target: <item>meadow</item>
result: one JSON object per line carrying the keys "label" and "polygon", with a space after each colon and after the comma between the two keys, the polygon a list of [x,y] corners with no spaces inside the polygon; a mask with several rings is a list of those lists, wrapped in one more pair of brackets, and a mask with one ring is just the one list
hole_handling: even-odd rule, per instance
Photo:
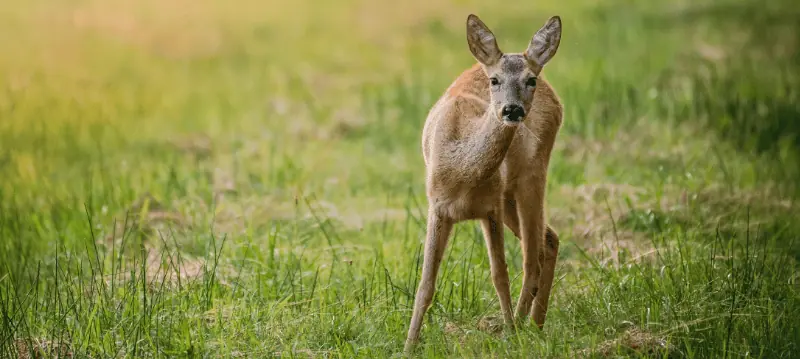
{"label": "meadow", "polygon": [[[552,15],[561,15],[564,27],[560,50],[543,72],[565,104],[565,117],[550,163],[547,191],[547,219],[562,238],[555,282],[544,329],[528,324],[511,331],[498,327],[499,305],[490,279],[488,258],[478,222],[457,224],[438,277],[436,296],[424,324],[418,357],[569,358],[800,358],[800,63],[800,9],[794,0],[673,0],[452,1],[282,0],[5,0],[0,10],[0,358],[261,358],[270,357],[373,358],[400,357],[418,281],[427,210],[420,139],[426,112],[456,76],[475,62],[466,45],[464,22],[469,13],[478,14],[495,33],[504,52],[522,51],[535,31]],[[506,254],[515,302],[522,283],[519,241],[506,229]]]}

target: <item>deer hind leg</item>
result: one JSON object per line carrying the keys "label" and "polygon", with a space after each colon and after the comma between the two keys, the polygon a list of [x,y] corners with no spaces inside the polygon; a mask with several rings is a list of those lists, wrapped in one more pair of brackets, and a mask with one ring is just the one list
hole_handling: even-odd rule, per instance
{"label": "deer hind leg", "polygon": [[429,210],[428,225],[423,258],[423,265],[421,279],[417,291],[414,304],[414,308],[406,342],[404,349],[406,353],[411,353],[419,338],[423,318],[432,301],[435,289],[436,278],[453,224],[451,220],[442,217],[436,214],[434,210]]}
{"label": "deer hind leg", "polygon": [[549,299],[554,279],[554,273],[558,254],[559,242],[559,238],[556,232],[547,224],[544,243],[541,259],[541,271],[538,284],[539,289],[535,297],[531,316],[539,328],[542,328],[544,324],[548,307]]}
{"label": "deer hind leg", "polygon": [[509,278],[505,257],[504,248],[504,238],[503,229],[496,212],[490,214],[485,218],[481,219],[481,223],[490,259],[491,275],[497,294],[506,325],[513,326],[513,318],[511,308],[511,302]]}

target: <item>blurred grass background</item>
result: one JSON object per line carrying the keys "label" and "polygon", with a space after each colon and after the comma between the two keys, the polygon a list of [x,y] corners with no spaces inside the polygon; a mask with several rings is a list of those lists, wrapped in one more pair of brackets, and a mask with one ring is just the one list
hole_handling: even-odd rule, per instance
{"label": "blurred grass background", "polygon": [[[418,273],[426,209],[420,134],[427,110],[459,73],[474,62],[466,47],[464,22],[468,13],[477,13],[495,33],[504,52],[522,51],[532,35],[551,15],[561,14],[565,28],[559,53],[543,72],[564,101],[566,113],[550,166],[547,201],[549,220],[562,237],[556,285],[545,330],[524,327],[513,333],[496,333],[489,324],[498,311],[479,230],[474,222],[459,225],[449,248],[419,355],[442,357],[792,357],[799,349],[797,272],[800,249],[797,199],[800,194],[800,9],[793,1],[717,0],[655,2],[634,0],[491,3],[484,1],[365,1],[7,0],[0,9],[0,202],[0,351],[11,357],[72,355],[78,357],[388,357],[402,348]],[[509,267],[518,294],[521,259],[517,241],[506,235]]]}

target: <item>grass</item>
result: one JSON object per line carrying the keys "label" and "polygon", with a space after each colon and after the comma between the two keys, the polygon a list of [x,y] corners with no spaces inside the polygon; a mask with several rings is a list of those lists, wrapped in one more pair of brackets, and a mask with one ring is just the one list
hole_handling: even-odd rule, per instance
{"label": "grass", "polygon": [[[215,1],[10,1],[0,14],[0,122],[0,357],[395,357],[402,350],[419,273],[426,208],[419,138],[426,111],[460,71],[472,64],[462,31],[467,13],[478,13],[498,35],[501,48],[518,52],[549,15],[561,14],[565,25],[561,50],[544,72],[565,103],[566,117],[551,160],[547,195],[549,220],[563,238],[545,330],[525,326],[513,332],[497,332],[490,324],[499,312],[478,224],[458,224],[447,253],[417,354],[422,357],[565,357],[790,358],[800,351],[798,272],[800,256],[800,181],[800,79],[797,10],[792,1],[718,0],[654,2],[644,0],[520,2],[499,5],[486,2],[241,0],[227,6]],[[520,287],[521,258],[517,241],[507,232],[507,255],[515,299]]]}

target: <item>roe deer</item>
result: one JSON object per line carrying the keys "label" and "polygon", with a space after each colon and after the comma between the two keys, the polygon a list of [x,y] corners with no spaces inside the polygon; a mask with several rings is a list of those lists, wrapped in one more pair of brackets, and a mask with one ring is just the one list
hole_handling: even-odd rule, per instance
{"label": "roe deer", "polygon": [[559,243],[557,233],[545,224],[544,201],[548,166],[553,145],[562,121],[563,107],[552,87],[539,76],[543,67],[555,54],[559,46],[562,26],[560,16],[551,17],[535,34],[525,52],[504,54],[499,49],[494,35],[476,15],[468,15],[466,26],[469,49],[478,63],[461,74],[450,86],[429,112],[422,132],[422,150],[426,168],[426,189],[429,206],[422,272],[404,351],[410,353],[418,340],[424,315],[433,298],[437,274],[452,227],[456,222],[475,219],[480,221],[488,249],[492,278],[506,325],[513,326],[509,280],[504,251],[502,222],[521,240],[524,272],[521,294],[516,307],[516,318],[525,318],[530,315],[539,328],[543,326],[553,279]]}

